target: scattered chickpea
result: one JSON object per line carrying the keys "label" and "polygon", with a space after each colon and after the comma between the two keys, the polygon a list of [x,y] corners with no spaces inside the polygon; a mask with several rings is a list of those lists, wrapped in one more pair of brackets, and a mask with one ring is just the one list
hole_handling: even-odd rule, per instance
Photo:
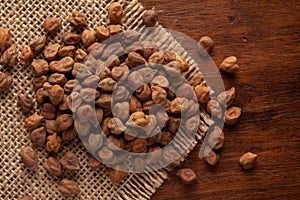
{"label": "scattered chickpea", "polygon": [[255,168],[257,161],[257,159],[258,155],[250,152],[244,154],[240,157],[239,162],[241,165],[245,170],[249,170]]}
{"label": "scattered chickpea", "polygon": [[239,65],[237,63],[237,58],[235,56],[232,56],[228,57],[223,61],[219,67],[219,69],[229,73],[235,73],[239,71]]}
{"label": "scattered chickpea", "polygon": [[210,53],[212,51],[214,43],[212,38],[208,36],[205,36],[201,37],[198,43],[198,44],[204,48],[207,52],[208,53]]}
{"label": "scattered chickpea", "polygon": [[241,115],[241,108],[237,107],[232,107],[228,109],[225,113],[225,123],[229,125],[235,125],[240,117]]}
{"label": "scattered chickpea", "polygon": [[183,168],[178,170],[177,169],[176,175],[179,176],[183,183],[188,184],[189,184],[195,181],[197,176],[196,175],[194,171],[192,169],[188,168]]}

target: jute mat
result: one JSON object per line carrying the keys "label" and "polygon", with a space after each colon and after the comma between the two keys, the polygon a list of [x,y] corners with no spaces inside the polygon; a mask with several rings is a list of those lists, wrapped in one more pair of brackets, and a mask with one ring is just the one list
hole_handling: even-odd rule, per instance
{"label": "jute mat", "polygon": [[[42,167],[42,163],[46,161],[48,154],[44,148],[36,149],[39,159],[39,169],[34,173],[25,168],[21,161],[19,154],[20,150],[23,146],[32,146],[29,137],[29,132],[26,128],[24,122],[25,117],[17,106],[17,95],[26,93],[35,100],[32,82],[33,76],[30,66],[23,66],[18,63],[13,69],[8,69],[0,65],[0,71],[10,73],[13,77],[13,86],[7,91],[1,94],[0,117],[0,199],[7,200],[15,200],[26,194],[30,195],[35,199],[65,199],[57,189],[60,179],[51,177]],[[88,17],[89,27],[93,29],[96,25],[106,25],[107,11],[112,1],[108,0],[100,0],[96,1],[90,0],[18,0],[1,0],[0,7],[1,27],[9,27],[13,36],[13,43],[17,45],[19,49],[23,46],[28,44],[33,37],[44,34],[42,24],[46,17],[50,15],[61,17],[63,20],[61,32],[50,38],[52,43],[61,41],[61,33],[70,30],[70,26],[67,19],[73,10],[78,10],[84,13]],[[81,189],[81,193],[73,199],[136,199],[141,200],[150,198],[167,177],[167,170],[160,170],[155,172],[140,174],[130,174],[128,178],[116,186],[112,185],[108,177],[108,170],[104,165],[101,169],[94,171],[90,169],[87,163],[87,152],[78,138],[77,140],[68,143],[64,143],[62,149],[58,155],[59,158],[68,150],[74,152],[80,157],[81,165],[81,170],[77,172],[71,172],[65,173],[63,178],[68,178],[75,181]],[[144,11],[142,5],[135,0],[125,0],[120,2],[124,5],[125,12],[124,27],[127,29],[133,29],[142,26],[142,15]],[[161,44],[169,50],[175,51],[184,56],[192,65],[192,61],[186,57],[184,50],[167,33],[160,25],[157,36],[157,41],[164,37]],[[196,136],[198,140],[202,139],[210,122],[208,116],[205,112],[201,112],[201,122],[200,127]],[[191,150],[197,143],[195,139],[188,150]],[[36,106],[32,113],[40,111]]]}

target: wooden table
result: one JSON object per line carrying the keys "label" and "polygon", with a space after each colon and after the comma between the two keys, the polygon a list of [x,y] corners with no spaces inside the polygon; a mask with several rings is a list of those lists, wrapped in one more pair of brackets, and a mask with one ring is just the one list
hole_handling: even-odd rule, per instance
{"label": "wooden table", "polygon": [[[280,1],[216,0],[212,1],[206,0],[140,0],[147,9],[154,7],[158,10],[161,24],[167,28],[181,32],[196,40],[205,35],[211,36],[215,42],[215,47],[212,53],[212,57],[218,66],[224,58],[231,55],[237,56],[241,69],[236,75],[223,75],[225,87],[235,86],[237,90],[237,97],[234,105],[243,108],[243,114],[238,125],[233,127],[225,126],[224,130],[226,143],[220,154],[221,158],[220,164],[214,168],[208,166],[198,158],[199,144],[186,160],[186,165],[195,170],[198,176],[196,183],[190,186],[183,186],[175,175],[171,174],[169,178],[152,198],[158,200],[236,199],[300,199],[300,76],[300,1]],[[241,155],[249,150],[259,155],[257,168],[249,172],[243,171],[237,162]]]}

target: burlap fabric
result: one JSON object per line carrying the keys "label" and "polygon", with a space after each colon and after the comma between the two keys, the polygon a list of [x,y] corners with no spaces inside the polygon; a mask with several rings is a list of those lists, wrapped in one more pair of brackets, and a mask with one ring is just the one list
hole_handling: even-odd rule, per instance
{"label": "burlap fabric", "polygon": [[[27,93],[35,100],[32,83],[33,75],[30,66],[25,67],[18,63],[13,69],[8,69],[0,65],[0,71],[10,73],[13,77],[13,86],[7,91],[1,94],[0,137],[0,199],[9,200],[19,199],[23,194],[29,194],[36,199],[64,199],[56,188],[59,186],[60,178],[52,178],[42,167],[42,163],[46,161],[48,154],[44,148],[37,149],[40,164],[37,172],[33,173],[26,169],[22,163],[19,155],[20,149],[24,146],[30,146],[32,145],[29,139],[29,132],[26,128],[24,122],[25,117],[17,106],[17,96],[21,93]],[[28,43],[33,37],[44,34],[42,25],[45,18],[50,15],[59,16],[63,19],[61,33],[71,29],[67,20],[70,14],[74,10],[79,10],[87,15],[90,29],[100,25],[106,25],[107,10],[111,2],[110,0],[100,0],[96,1],[90,0],[43,0],[1,0],[0,7],[1,27],[9,27],[13,35],[13,42],[20,48]],[[63,153],[69,150],[76,153],[80,158],[81,164],[81,170],[77,172],[65,172],[63,178],[68,178],[77,182],[81,190],[81,194],[74,199],[150,199],[154,192],[163,182],[167,177],[167,170],[161,170],[145,174],[132,174],[120,184],[116,186],[112,185],[108,177],[108,169],[104,166],[100,169],[96,171],[92,171],[87,164],[87,152],[81,144],[78,138],[74,142],[64,143],[63,147],[58,156],[61,157]],[[124,28],[130,29],[141,27],[142,21],[143,8],[141,4],[136,1],[124,0],[123,3],[125,10]],[[184,56],[184,50],[160,27],[159,34],[156,35],[158,40],[164,41],[160,44]],[[201,123],[197,135],[197,139],[201,139],[206,131],[207,126],[210,122],[207,114],[201,111]],[[51,42],[60,42],[60,32],[51,38]],[[197,143],[196,139],[190,147],[191,150]],[[36,107],[31,112],[38,112],[38,108]],[[187,58],[191,63],[191,59]]]}

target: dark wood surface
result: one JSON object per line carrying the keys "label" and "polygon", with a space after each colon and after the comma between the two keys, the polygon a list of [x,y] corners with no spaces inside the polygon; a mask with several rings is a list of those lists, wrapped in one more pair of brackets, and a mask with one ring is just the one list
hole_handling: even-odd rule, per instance
{"label": "dark wood surface", "polygon": [[[218,66],[224,58],[231,55],[237,56],[241,69],[236,75],[223,75],[225,87],[235,86],[237,90],[237,97],[234,105],[243,108],[243,113],[239,123],[233,127],[225,126],[224,130],[226,143],[220,154],[221,158],[220,164],[214,168],[208,166],[198,157],[199,145],[195,148],[186,161],[186,165],[195,170],[198,176],[196,183],[190,186],[183,186],[175,175],[171,174],[169,178],[152,198],[162,200],[235,199],[300,199],[300,77],[300,1],[270,1],[264,0],[260,1],[236,0],[189,0],[140,0],[147,9],[154,7],[158,10],[161,24],[167,28],[181,32],[196,40],[205,35],[211,36],[215,42],[215,47],[212,53],[212,57]],[[243,171],[237,162],[241,155],[249,150],[259,155],[258,164],[255,170],[248,172]]]}

